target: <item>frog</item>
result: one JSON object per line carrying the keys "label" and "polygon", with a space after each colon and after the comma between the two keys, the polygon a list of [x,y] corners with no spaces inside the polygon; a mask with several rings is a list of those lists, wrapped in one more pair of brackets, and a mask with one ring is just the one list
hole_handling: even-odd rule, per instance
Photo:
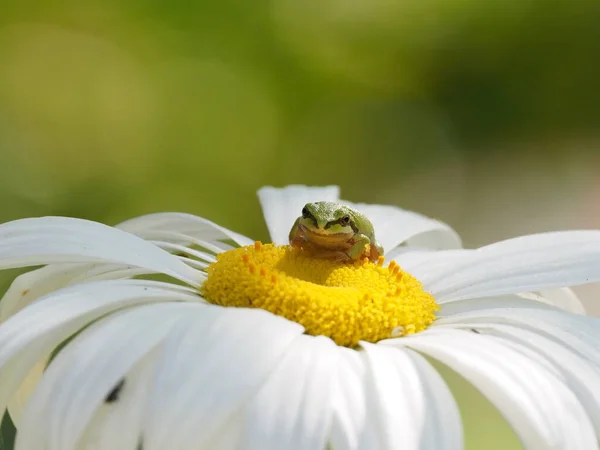
{"label": "frog", "polygon": [[305,251],[314,257],[331,259],[344,262],[351,262],[367,258],[371,261],[376,261],[384,254],[384,250],[375,237],[374,227],[371,222],[365,215],[350,207],[335,202],[325,201],[318,201],[305,204],[300,215],[295,221],[289,233],[289,243],[291,247]]}

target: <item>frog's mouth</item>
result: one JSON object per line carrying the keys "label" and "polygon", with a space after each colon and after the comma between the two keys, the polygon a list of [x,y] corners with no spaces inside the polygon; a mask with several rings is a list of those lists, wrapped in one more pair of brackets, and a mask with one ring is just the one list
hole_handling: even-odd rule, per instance
{"label": "frog's mouth", "polygon": [[318,230],[309,228],[303,225],[299,225],[302,232],[309,240],[315,244],[323,246],[330,246],[333,244],[342,243],[346,243],[354,237],[354,233],[351,229],[350,232],[339,232],[335,233],[327,230]]}

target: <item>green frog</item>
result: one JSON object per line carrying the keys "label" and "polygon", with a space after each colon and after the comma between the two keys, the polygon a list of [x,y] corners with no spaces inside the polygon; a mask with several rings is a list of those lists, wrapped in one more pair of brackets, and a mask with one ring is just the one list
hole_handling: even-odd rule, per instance
{"label": "green frog", "polygon": [[289,234],[289,242],[292,247],[300,248],[319,258],[328,258],[340,261],[354,261],[366,257],[372,261],[377,261],[379,257],[383,255],[384,250],[376,240],[373,225],[366,216],[352,208],[333,202],[321,201],[306,204],[302,210],[302,215],[296,219]]}

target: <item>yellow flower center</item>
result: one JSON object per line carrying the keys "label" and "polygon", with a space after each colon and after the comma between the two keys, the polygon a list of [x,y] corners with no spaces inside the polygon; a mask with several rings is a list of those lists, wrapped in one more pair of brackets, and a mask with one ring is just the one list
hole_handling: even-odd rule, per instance
{"label": "yellow flower center", "polygon": [[339,345],[352,347],[362,340],[372,342],[422,331],[432,323],[439,308],[433,297],[424,291],[420,282],[404,271],[393,261],[387,267],[383,267],[383,257],[376,263],[364,260],[353,263],[341,263],[330,260],[314,258],[288,246],[263,245],[257,241],[254,246],[247,246],[219,254],[216,261],[207,268],[208,277],[201,289],[203,296],[212,303],[224,306],[261,308],[303,325],[307,334],[328,336]]}

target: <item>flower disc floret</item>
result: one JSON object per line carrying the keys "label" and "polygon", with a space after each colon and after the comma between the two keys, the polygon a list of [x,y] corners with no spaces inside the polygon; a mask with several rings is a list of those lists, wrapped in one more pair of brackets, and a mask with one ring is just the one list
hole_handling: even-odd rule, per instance
{"label": "flower disc floret", "polygon": [[383,257],[376,264],[367,260],[345,263],[312,257],[306,253],[288,246],[264,245],[258,242],[253,245],[239,248],[219,254],[216,261],[207,268],[208,277],[202,287],[202,294],[210,302],[223,306],[261,308],[303,325],[307,334],[328,336],[339,345],[353,347],[360,341],[376,342],[382,339],[415,333],[424,330],[434,321],[436,312],[439,308],[433,297],[423,290],[422,284],[392,261],[387,267],[383,267]]}

